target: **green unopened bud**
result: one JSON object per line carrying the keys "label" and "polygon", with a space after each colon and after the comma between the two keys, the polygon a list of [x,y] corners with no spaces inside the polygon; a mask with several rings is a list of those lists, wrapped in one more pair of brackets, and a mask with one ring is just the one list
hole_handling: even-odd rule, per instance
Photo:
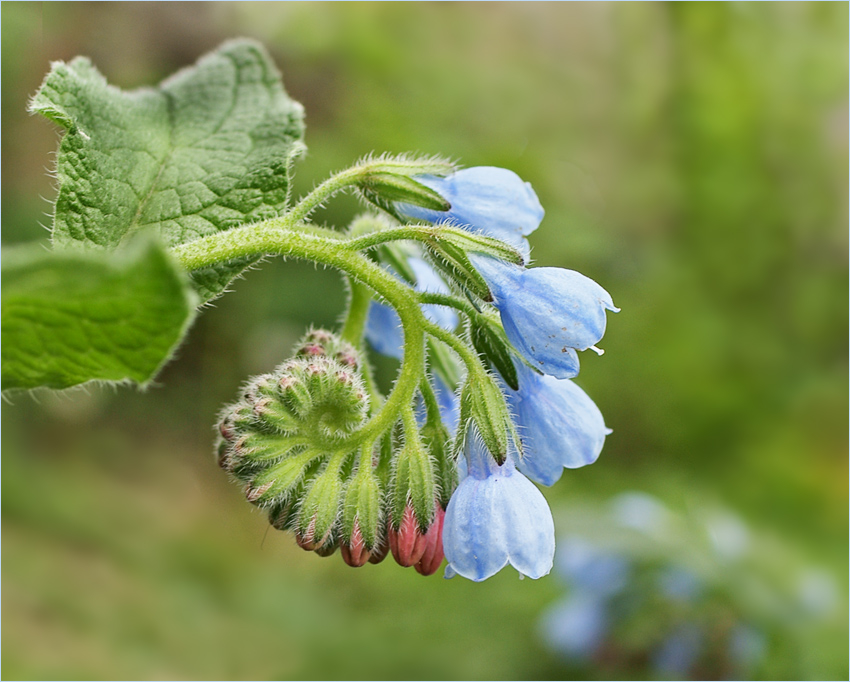
{"label": "green unopened bud", "polygon": [[461,447],[470,419],[474,421],[487,448],[500,465],[506,460],[509,439],[513,438],[519,452],[521,452],[519,439],[502,392],[490,374],[480,370],[469,375],[461,393],[460,415],[462,420],[459,426],[457,442]]}
{"label": "green unopened bud", "polygon": [[352,541],[355,525],[359,528],[359,532],[366,549],[370,551],[376,547],[381,539],[379,530],[381,526],[381,487],[378,479],[372,472],[371,467],[364,467],[350,480],[346,488],[344,499],[342,521],[342,540],[345,542]]}
{"label": "green unopened bud", "polygon": [[228,465],[224,467],[239,480],[250,481],[259,472],[270,466],[275,462],[287,456],[298,446],[298,442],[289,436],[252,431],[243,434],[230,448],[226,456]]}
{"label": "green unopened bud", "polygon": [[306,476],[311,464],[324,455],[320,452],[310,448],[299,453],[285,458],[255,476],[245,493],[249,501],[260,506],[266,506],[278,504],[288,497],[296,487]]}
{"label": "green unopened bud", "polygon": [[298,534],[302,547],[306,544],[313,545],[311,549],[327,545],[332,533],[338,515],[343,485],[339,475],[339,465],[332,461],[325,470],[318,475],[308,486],[299,511],[298,522]]}
{"label": "green unopened bud", "polygon": [[477,352],[481,355],[496,369],[507,385],[514,390],[518,390],[518,379],[516,369],[512,359],[511,346],[502,326],[488,315],[480,314],[472,321],[471,330],[471,340]]}
{"label": "green unopened bud", "polygon": [[443,227],[431,243],[437,248],[441,245],[450,244],[464,252],[469,252],[482,254],[517,265],[525,265],[525,260],[522,254],[514,247],[500,240],[456,227]]}

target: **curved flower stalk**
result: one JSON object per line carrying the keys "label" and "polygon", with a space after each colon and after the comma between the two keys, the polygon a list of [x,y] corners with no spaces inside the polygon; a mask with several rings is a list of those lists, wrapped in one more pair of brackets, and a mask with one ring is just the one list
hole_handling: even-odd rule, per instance
{"label": "curved flower stalk", "polygon": [[517,464],[519,470],[536,482],[551,486],[561,477],[564,468],[577,468],[593,463],[598,458],[604,443],[605,436],[612,431],[605,426],[601,412],[583,390],[570,380],[536,373],[520,361],[514,361],[518,377],[518,390],[503,387],[515,418],[523,447],[523,455]]}
{"label": "curved flower stalk", "polygon": [[459,574],[474,581],[483,581],[510,564],[523,575],[536,579],[548,574],[552,568],[555,545],[553,519],[545,498],[527,478],[517,471],[511,455],[500,467],[475,433],[470,433],[465,451],[467,475],[460,483],[447,507],[443,531],[444,552],[448,563],[446,578]]}
{"label": "curved flower stalk", "polygon": [[[404,342],[400,320],[394,308],[374,300],[370,303],[365,331],[365,336],[375,350],[383,355],[402,360]],[[449,295],[450,291],[446,284],[428,263],[418,256],[410,256],[407,261],[416,278],[414,291]],[[423,313],[429,320],[450,331],[456,328],[458,323],[458,316],[452,309],[442,306],[426,304],[422,306]]]}
{"label": "curved flower stalk", "polygon": [[[338,270],[348,285],[347,311],[338,330],[312,329],[283,361],[245,383],[236,400],[220,413],[216,460],[241,485],[248,501],[264,511],[275,529],[291,531],[300,547],[324,556],[338,552],[352,568],[378,562],[391,552],[397,562],[427,575],[437,571],[446,553],[452,571],[480,581],[510,563],[529,577],[544,576],[551,568],[554,539],[552,518],[543,496],[521,470],[544,482],[554,482],[563,468],[584,464],[597,457],[605,425],[589,399],[570,385],[547,381],[513,366],[512,352],[560,380],[578,372],[577,351],[593,346],[603,334],[611,299],[601,287],[574,272],[549,268],[525,269],[531,251],[527,239],[545,215],[533,188],[510,170],[488,167],[460,170],[442,158],[382,155],[365,158],[318,184],[302,198],[290,202],[291,165],[303,152],[303,107],[289,98],[268,53],[250,40],[229,42],[142,97],[110,87],[86,59],[55,63],[31,107],[65,128],[57,166],[75,169],[81,139],[91,159],[119,148],[170,160],[166,174],[140,172],[119,153],[110,167],[88,163],[82,173],[61,172],[53,244],[60,248],[42,259],[23,254],[13,267],[23,310],[39,309],[38,320],[19,315],[21,341],[9,368],[12,387],[69,386],[97,379],[148,383],[185,334],[198,306],[226,293],[227,285],[247,267],[275,254]],[[26,349],[33,324],[44,326],[55,301],[78,300],[53,285],[47,298],[22,274],[81,272],[98,270],[92,302],[133,280],[112,316],[92,322],[105,339],[116,321],[133,320],[132,343],[111,343],[90,369],[78,367],[80,349]],[[317,209],[344,191],[354,191],[374,208],[341,231],[310,222]],[[401,361],[393,387],[383,395],[365,349],[366,342]],[[182,146],[180,159],[170,159],[168,143],[197,128],[219,131],[215,144]],[[138,197],[167,195],[175,182],[186,190],[162,212]],[[236,85],[233,106],[220,106],[223,82]],[[533,430],[566,446],[566,454],[533,438]],[[117,143],[109,131],[134,129],[141,128]],[[98,187],[133,186],[134,192],[104,193]],[[170,118],[167,103],[176,101],[182,116]],[[80,320],[68,318],[69,333],[79,333]],[[262,140],[263,154],[241,143]],[[528,451],[525,456],[516,421],[520,422]],[[496,375],[512,390],[506,397]],[[75,283],[90,291],[85,277]]]}

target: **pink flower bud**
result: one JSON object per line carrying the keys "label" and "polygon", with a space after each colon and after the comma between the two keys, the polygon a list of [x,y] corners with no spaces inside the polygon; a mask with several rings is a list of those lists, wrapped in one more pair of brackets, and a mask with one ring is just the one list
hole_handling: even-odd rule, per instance
{"label": "pink flower bud", "polygon": [[330,529],[322,538],[316,538],[315,534],[316,516],[314,515],[310,520],[307,527],[303,533],[299,531],[295,531],[295,539],[298,546],[307,551],[313,551],[321,556],[330,556],[336,550],[337,544],[332,540]]}
{"label": "pink flower bud", "polygon": [[389,552],[389,546],[388,539],[384,538],[381,542],[371,553],[368,562],[374,564],[379,564],[384,560]]}
{"label": "pink flower bud", "polygon": [[420,560],[415,566],[415,570],[422,575],[426,576],[431,575],[437,571],[441,565],[444,558],[442,539],[442,533],[445,514],[445,510],[438,503],[436,508],[435,519],[425,535],[425,549]]}
{"label": "pink flower bud", "polygon": [[360,567],[369,561],[371,554],[366,546],[360,529],[359,522],[355,519],[350,541],[341,543],[340,548],[341,554],[345,563],[352,567]]}
{"label": "pink flower bud", "polygon": [[420,530],[412,507],[409,502],[405,508],[402,520],[397,531],[393,527],[391,522],[388,527],[388,535],[390,548],[395,559],[399,565],[406,567],[415,566],[421,559],[426,547],[425,537]]}

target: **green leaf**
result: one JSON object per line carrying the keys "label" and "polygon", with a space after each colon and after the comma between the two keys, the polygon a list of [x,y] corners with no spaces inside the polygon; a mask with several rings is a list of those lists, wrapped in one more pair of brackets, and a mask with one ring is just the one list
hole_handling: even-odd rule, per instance
{"label": "green leaf", "polygon": [[[167,246],[175,246],[240,225],[281,215],[288,202],[291,162],[303,152],[303,108],[283,90],[280,74],[262,46],[251,41],[239,40],[228,43],[154,87],[126,92],[109,85],[87,58],[79,57],[68,63],[56,62],[29,107],[67,129],[60,145],[57,163],[59,190],[54,214],[53,243],[58,247],[77,245],[97,249],[113,249],[135,231],[156,231]],[[245,259],[193,274],[194,285],[204,301],[221,293],[233,277],[254,260]]]}
{"label": "green leaf", "polygon": [[32,388],[40,386],[61,389],[92,380],[148,382],[171,355],[192,318],[197,299],[183,272],[161,245],[150,237],[134,241],[116,254],[67,252],[50,252],[39,246],[27,246],[4,250],[2,277],[2,390]]}

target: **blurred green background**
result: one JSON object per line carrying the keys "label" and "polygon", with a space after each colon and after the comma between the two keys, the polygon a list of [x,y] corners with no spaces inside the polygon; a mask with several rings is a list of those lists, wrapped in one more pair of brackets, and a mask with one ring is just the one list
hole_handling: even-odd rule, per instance
{"label": "blurred green background", "polygon": [[[531,241],[538,264],[574,268],[605,285],[623,312],[609,318],[604,357],[583,355],[580,383],[595,400],[613,431],[597,464],[570,473],[545,493],[553,507],[637,488],[656,494],[677,510],[720,503],[840,583],[840,617],[817,637],[816,678],[846,679],[848,538],[848,6],[843,3],[619,4],[589,3],[2,3],[2,242],[47,241],[57,130],[25,112],[51,61],[87,54],[112,83],[128,89],[153,84],[230,37],[253,36],[266,44],[282,71],[288,92],[306,107],[308,156],[295,168],[298,194],[368,152],[418,152],[450,156],[463,164],[508,166],[534,185],[547,214]],[[91,387],[61,395],[16,396],[2,406],[3,678],[559,679],[572,673],[538,641],[537,617],[564,589],[554,578],[520,581],[510,568],[483,584],[423,577],[390,561],[356,570],[298,549],[289,536],[272,530],[214,464],[211,452],[215,414],[248,375],[273,368],[310,323],[334,326],[345,301],[338,275],[295,262],[272,261],[249,274],[199,317],[186,342],[150,391]],[[345,225],[360,207],[344,197],[319,216],[330,224]]]}

